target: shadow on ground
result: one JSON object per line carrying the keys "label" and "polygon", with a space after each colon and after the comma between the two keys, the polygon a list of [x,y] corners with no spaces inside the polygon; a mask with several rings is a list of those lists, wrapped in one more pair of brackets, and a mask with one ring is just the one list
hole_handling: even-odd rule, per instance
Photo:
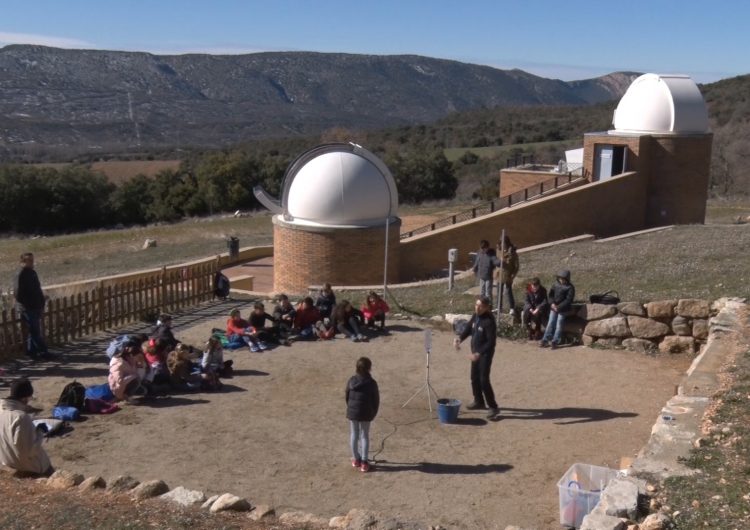
{"label": "shadow on ground", "polygon": [[416,471],[429,474],[440,474],[471,475],[495,473],[504,473],[514,468],[510,464],[448,464],[429,462],[406,463],[400,462],[376,461],[375,471],[382,472]]}
{"label": "shadow on ground", "polygon": [[627,418],[639,416],[632,412],[617,412],[604,409],[588,408],[566,407],[554,409],[535,409],[507,408],[503,407],[500,414],[496,416],[490,421],[499,421],[503,419],[553,420],[564,420],[568,419],[571,421],[556,421],[555,424],[562,425],[567,425],[592,422],[603,421],[619,418]]}

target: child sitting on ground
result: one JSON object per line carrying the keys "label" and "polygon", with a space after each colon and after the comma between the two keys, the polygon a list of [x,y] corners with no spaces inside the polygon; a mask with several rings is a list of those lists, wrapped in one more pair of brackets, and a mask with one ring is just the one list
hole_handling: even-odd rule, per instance
{"label": "child sitting on ground", "polygon": [[332,317],[336,331],[341,333],[346,337],[350,339],[354,342],[367,342],[367,337],[361,333],[361,327],[363,320],[363,315],[359,310],[355,309],[348,300],[344,300],[338,304],[334,310]]}
{"label": "child sitting on ground", "polygon": [[200,389],[203,377],[200,370],[200,366],[195,364],[191,358],[191,353],[187,348],[183,348],[178,345],[178,348],[169,353],[167,360],[167,365],[170,375],[170,383],[173,388],[184,390],[193,390]]}
{"label": "child sitting on ground", "polygon": [[361,309],[368,327],[375,327],[376,320],[379,324],[379,331],[385,331],[385,316],[390,310],[390,309],[386,301],[373,291],[371,291],[368,295],[365,303]]}
{"label": "child sitting on ground", "polygon": [[257,337],[253,331],[249,322],[241,318],[241,313],[239,309],[235,309],[230,312],[230,317],[227,321],[226,332],[227,339],[229,343],[227,347],[231,350],[248,346],[252,352],[264,351],[268,347],[265,343]]}
{"label": "child sitting on ground", "polygon": [[313,304],[312,298],[308,296],[299,304],[294,319],[294,331],[299,339],[304,340],[310,340],[316,338],[316,324],[321,318],[320,312]]}
{"label": "child sitting on ground", "polygon": [[142,355],[141,345],[140,341],[133,341],[124,345],[122,349],[116,354],[115,354],[110,362],[108,380],[110,388],[117,401],[121,401],[133,396],[140,395],[146,395],[149,393],[145,382],[139,376],[139,363],[137,356]]}
{"label": "child sitting on ground", "polygon": [[232,361],[224,361],[223,356],[223,350],[220,339],[217,337],[213,336],[206,341],[206,345],[201,362],[201,372],[205,375],[204,382],[208,390],[215,390],[221,387],[219,377],[230,377],[232,370]]}
{"label": "child sitting on ground", "polygon": [[315,305],[321,315],[321,319],[330,318],[334,308],[336,305],[336,297],[332,290],[330,283],[325,283],[319,294]]}
{"label": "child sitting on ground", "polygon": [[289,338],[292,333],[296,311],[286,294],[280,294],[278,298],[279,302],[274,309],[273,315],[279,343],[283,345],[289,346],[290,342]]}

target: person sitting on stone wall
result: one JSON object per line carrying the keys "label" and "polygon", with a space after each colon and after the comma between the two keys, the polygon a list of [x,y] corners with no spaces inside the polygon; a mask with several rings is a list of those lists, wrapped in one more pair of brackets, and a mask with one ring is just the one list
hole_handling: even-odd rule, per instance
{"label": "person sitting on stone wall", "polygon": [[548,298],[550,305],[550,314],[544,335],[540,343],[541,347],[551,346],[553,350],[560,344],[565,320],[568,313],[571,309],[575,294],[575,288],[570,279],[570,270],[562,270],[557,275],[556,282],[549,290]]}
{"label": "person sitting on stone wall", "polygon": [[526,290],[525,301],[523,309],[522,320],[528,333],[528,340],[539,340],[542,336],[542,330],[547,319],[549,308],[549,303],[547,297],[547,291],[541,284],[540,279],[535,277],[529,283]]}
{"label": "person sitting on stone wall", "polygon": [[355,309],[348,300],[344,300],[335,307],[332,318],[337,331],[354,342],[365,342],[369,339],[360,331],[364,321],[364,316],[359,310]]}

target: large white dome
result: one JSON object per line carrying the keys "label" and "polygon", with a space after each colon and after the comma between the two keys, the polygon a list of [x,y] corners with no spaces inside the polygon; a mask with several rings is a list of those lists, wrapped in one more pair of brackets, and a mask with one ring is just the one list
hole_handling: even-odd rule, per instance
{"label": "large white dome", "polygon": [[316,148],[300,156],[290,167],[285,178],[282,202],[285,220],[295,223],[328,226],[370,226],[382,223],[397,214],[398,202],[396,186],[388,168],[374,155],[361,147],[351,144],[333,144]]}
{"label": "large white dome", "polygon": [[644,74],[633,81],[620,101],[615,111],[613,123],[617,132],[645,132],[667,134],[692,134],[709,132],[709,126],[706,105],[698,87],[690,77],[682,75],[670,75]]}

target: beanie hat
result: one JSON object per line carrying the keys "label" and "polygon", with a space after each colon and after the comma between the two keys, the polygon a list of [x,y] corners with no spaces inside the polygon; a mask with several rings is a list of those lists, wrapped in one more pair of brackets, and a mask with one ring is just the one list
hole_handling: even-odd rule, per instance
{"label": "beanie hat", "polygon": [[13,382],[10,387],[10,398],[18,400],[29,397],[33,396],[33,388],[31,382],[27,379],[21,379]]}

